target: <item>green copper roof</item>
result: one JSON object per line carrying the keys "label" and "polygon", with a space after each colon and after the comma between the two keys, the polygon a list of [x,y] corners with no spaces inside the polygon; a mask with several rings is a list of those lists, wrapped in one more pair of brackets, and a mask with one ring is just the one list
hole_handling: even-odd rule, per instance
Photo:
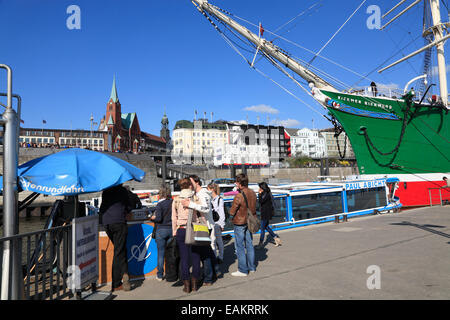
{"label": "green copper roof", "polygon": [[187,120],[180,120],[176,122],[174,129],[185,128],[194,128],[194,127],[193,123]]}
{"label": "green copper roof", "polygon": [[117,90],[116,87],[115,77],[114,75],[113,82],[110,98],[111,100],[112,98],[113,102],[117,102],[118,100]]}
{"label": "green copper roof", "polygon": [[130,129],[136,116],[136,113],[122,113],[121,115],[122,125],[124,129]]}
{"label": "green copper roof", "polygon": [[114,123],[112,115],[111,114],[108,120],[107,125],[114,125]]}

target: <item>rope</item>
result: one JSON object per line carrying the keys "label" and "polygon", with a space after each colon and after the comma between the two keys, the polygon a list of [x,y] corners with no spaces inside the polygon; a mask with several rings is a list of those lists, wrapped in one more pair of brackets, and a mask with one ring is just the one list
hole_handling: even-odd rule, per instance
{"label": "rope", "polygon": [[[308,11],[309,11],[316,6],[322,2],[324,1],[322,0],[320,0],[320,1],[316,3],[311,6],[306,10],[305,10],[293,18],[276,29],[275,28],[274,33],[277,32],[283,28],[290,23],[297,19],[301,16],[303,15]],[[278,38],[274,38],[272,41],[276,40]],[[288,32],[291,30],[287,31]]]}
{"label": "rope", "polygon": [[[288,39],[269,30],[265,29],[265,33],[269,33],[278,38],[287,42],[312,54],[316,54],[315,52],[296,43]],[[373,80],[362,75],[353,70],[350,69],[332,60],[321,55],[317,54],[317,57],[319,57],[339,67],[360,77],[366,78],[367,80],[372,81],[374,81]],[[254,28],[259,28],[259,25],[253,23],[245,19],[235,15],[225,10],[210,4],[211,6],[220,11],[239,20],[243,21],[250,25],[256,27]]]}
{"label": "rope", "polygon": [[333,35],[325,44],[314,56],[310,61],[309,64],[311,64],[320,53],[333,39],[340,31],[345,25],[353,16],[360,8],[366,1],[367,0],[363,0],[362,2],[357,8],[344,23]]}
{"label": "rope", "polygon": [[[226,43],[244,59],[253,69],[276,84],[292,96],[305,105],[310,109],[318,114],[323,117],[325,116],[305,102],[299,98],[294,94],[277,82],[255,67],[251,66],[251,62],[244,56],[242,54],[233,44],[231,40],[225,35],[209,17],[203,10],[201,12],[219,33],[224,39]],[[286,71],[279,67],[276,61],[269,57],[264,53],[265,57],[268,58],[270,62],[276,64],[274,65],[278,68],[296,83],[308,94],[311,95],[308,90],[307,90],[297,81],[288,74],[287,75]]]}

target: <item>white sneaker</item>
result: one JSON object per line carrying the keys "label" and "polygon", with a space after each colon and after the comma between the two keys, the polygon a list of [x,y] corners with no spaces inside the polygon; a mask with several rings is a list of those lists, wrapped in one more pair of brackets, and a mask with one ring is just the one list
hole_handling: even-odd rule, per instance
{"label": "white sneaker", "polygon": [[249,274],[251,273],[255,273],[257,271],[255,270],[251,270],[250,269]]}
{"label": "white sneaker", "polygon": [[158,278],[160,277],[156,276],[156,280],[158,281],[162,281],[164,279],[162,278]]}
{"label": "white sneaker", "polygon": [[245,277],[248,275],[239,271],[237,271],[230,274],[233,276],[241,277]]}

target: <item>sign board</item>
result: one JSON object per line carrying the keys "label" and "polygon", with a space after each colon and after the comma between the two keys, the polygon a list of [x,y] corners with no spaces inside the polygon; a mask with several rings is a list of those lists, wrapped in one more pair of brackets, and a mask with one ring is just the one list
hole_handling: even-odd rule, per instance
{"label": "sign board", "polygon": [[351,190],[366,189],[371,188],[384,187],[386,183],[386,179],[374,179],[376,180],[361,181],[349,182],[345,183],[345,189],[347,190]]}
{"label": "sign board", "polygon": [[127,244],[127,251],[128,271],[130,275],[136,276],[148,274],[156,268],[157,264],[157,249],[156,242],[152,239],[153,226],[141,223],[131,225],[128,229]]}
{"label": "sign board", "polygon": [[72,224],[72,265],[75,270],[72,270],[74,279],[72,281],[72,289],[80,290],[88,285],[97,281],[99,272],[98,267],[98,233],[99,216],[85,216],[87,217],[74,218]]}

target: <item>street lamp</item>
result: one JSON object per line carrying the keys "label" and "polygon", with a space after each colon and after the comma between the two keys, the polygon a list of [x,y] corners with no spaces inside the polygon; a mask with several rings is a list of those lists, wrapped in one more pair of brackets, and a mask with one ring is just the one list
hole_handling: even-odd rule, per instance
{"label": "street lamp", "polygon": [[94,149],[92,147],[92,137],[93,133],[92,135],[93,127],[93,122],[94,120],[93,115],[91,112],[90,123],[90,135],[89,144],[88,144],[90,149]]}

